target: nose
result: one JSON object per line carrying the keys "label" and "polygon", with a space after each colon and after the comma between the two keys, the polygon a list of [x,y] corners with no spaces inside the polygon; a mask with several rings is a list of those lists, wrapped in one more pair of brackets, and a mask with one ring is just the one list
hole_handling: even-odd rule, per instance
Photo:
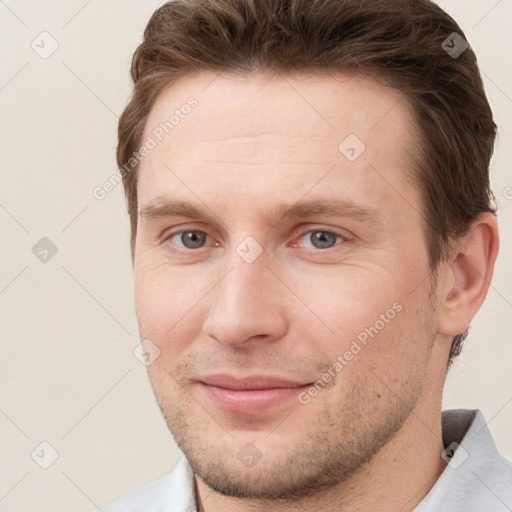
{"label": "nose", "polygon": [[285,312],[286,300],[286,289],[267,265],[266,259],[263,255],[251,263],[244,261],[238,254],[234,253],[227,266],[228,270],[211,291],[210,304],[208,315],[203,325],[204,334],[222,344],[231,347],[247,347],[256,343],[268,343],[283,337],[287,328],[287,321]]}

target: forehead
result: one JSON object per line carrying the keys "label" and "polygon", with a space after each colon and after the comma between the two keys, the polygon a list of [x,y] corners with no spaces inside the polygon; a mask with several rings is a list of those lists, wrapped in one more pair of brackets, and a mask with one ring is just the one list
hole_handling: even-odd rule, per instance
{"label": "forehead", "polygon": [[[145,127],[145,135],[149,134],[153,128],[169,119],[174,110],[185,104],[191,96],[198,101],[192,117],[209,123],[201,127],[196,123],[178,123],[171,131],[185,135],[201,135],[201,139],[215,139],[220,133],[211,132],[213,125],[223,136],[230,135],[255,134],[259,128],[270,134],[275,130],[283,130],[290,135],[335,135],[339,138],[349,129],[363,136],[370,129],[367,140],[373,136],[380,138],[389,133],[387,129],[392,124],[396,132],[405,127],[405,134],[412,126],[412,113],[402,92],[382,84],[369,77],[350,72],[333,74],[316,74],[296,73],[292,75],[270,75],[266,73],[247,75],[228,73],[204,72],[186,75],[168,87],[157,97]],[[308,125],[292,123],[298,119],[306,121]],[[244,118],[243,114],[250,114],[250,119]],[[242,134],[240,132],[241,124],[245,124]]]}
{"label": "forehead", "polygon": [[[407,185],[406,172],[411,163],[406,151],[412,147],[416,131],[409,103],[402,93],[368,78],[353,74],[322,75],[296,74],[292,76],[259,74],[248,76],[203,72],[183,77],[160,94],[151,111],[146,125],[143,140],[155,137],[155,130],[165,128],[162,138],[141,163],[138,189],[139,207],[176,183],[176,175],[186,176],[186,181],[196,190],[213,195],[216,189],[221,192],[228,183],[244,192],[260,193],[268,199],[268,189],[302,187],[313,182],[335,165],[337,171],[322,179],[325,191],[340,187],[363,195],[382,196],[382,200],[388,201]],[[187,103],[196,106],[184,108]],[[171,168],[175,177],[170,177]]]}

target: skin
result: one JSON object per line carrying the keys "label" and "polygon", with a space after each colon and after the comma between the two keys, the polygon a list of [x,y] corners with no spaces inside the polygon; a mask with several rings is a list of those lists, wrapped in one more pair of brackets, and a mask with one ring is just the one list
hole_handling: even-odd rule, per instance
{"label": "skin", "polygon": [[[148,368],[151,385],[168,426],[195,471],[199,511],[363,511],[411,511],[428,492],[444,468],[441,428],[441,399],[451,338],[466,329],[486,296],[498,248],[497,222],[491,214],[480,217],[465,237],[454,244],[449,258],[434,275],[430,270],[424,232],[421,195],[408,178],[409,152],[417,142],[412,113],[400,93],[366,78],[350,75],[243,76],[203,72],[180,79],[158,97],[147,122],[144,138],[192,95],[199,103],[141,162],[138,187],[139,215],[134,257],[135,299],[141,337],[155,343],[161,354]],[[197,381],[206,375],[225,372],[236,377],[265,374],[312,384],[319,379],[365,330],[396,304],[401,308],[307,405],[293,398],[257,414],[225,412],[214,404]],[[372,223],[341,207],[337,213],[278,220],[273,215],[280,204],[335,199],[351,201],[376,213]],[[180,200],[192,203],[212,218],[162,215],[165,200]],[[337,148],[350,133],[365,143],[366,150],[352,163]],[[262,248],[262,254],[250,264],[235,249],[250,235]],[[207,234],[199,248],[185,246],[181,233],[188,230]],[[261,456],[250,468],[237,455],[250,442]],[[319,231],[327,237],[325,246],[314,245]]]}

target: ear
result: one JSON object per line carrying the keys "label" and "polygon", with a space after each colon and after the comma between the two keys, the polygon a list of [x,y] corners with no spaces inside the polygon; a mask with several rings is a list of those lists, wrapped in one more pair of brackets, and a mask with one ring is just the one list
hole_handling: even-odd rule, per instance
{"label": "ear", "polygon": [[489,213],[483,213],[475,220],[466,234],[453,243],[448,261],[442,263],[443,279],[439,280],[438,305],[438,333],[450,336],[456,336],[466,330],[482,304],[488,291],[493,274],[495,261],[498,253],[499,240],[496,216]]}

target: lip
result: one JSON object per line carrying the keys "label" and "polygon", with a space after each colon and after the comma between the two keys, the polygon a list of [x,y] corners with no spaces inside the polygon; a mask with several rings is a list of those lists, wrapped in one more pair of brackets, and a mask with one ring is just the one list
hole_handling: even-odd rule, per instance
{"label": "lip", "polygon": [[271,376],[256,375],[239,378],[224,374],[222,375],[211,375],[200,379],[198,384],[207,397],[214,405],[227,412],[247,414],[258,414],[283,403],[298,395],[304,389],[311,385],[311,383],[304,383]]}

